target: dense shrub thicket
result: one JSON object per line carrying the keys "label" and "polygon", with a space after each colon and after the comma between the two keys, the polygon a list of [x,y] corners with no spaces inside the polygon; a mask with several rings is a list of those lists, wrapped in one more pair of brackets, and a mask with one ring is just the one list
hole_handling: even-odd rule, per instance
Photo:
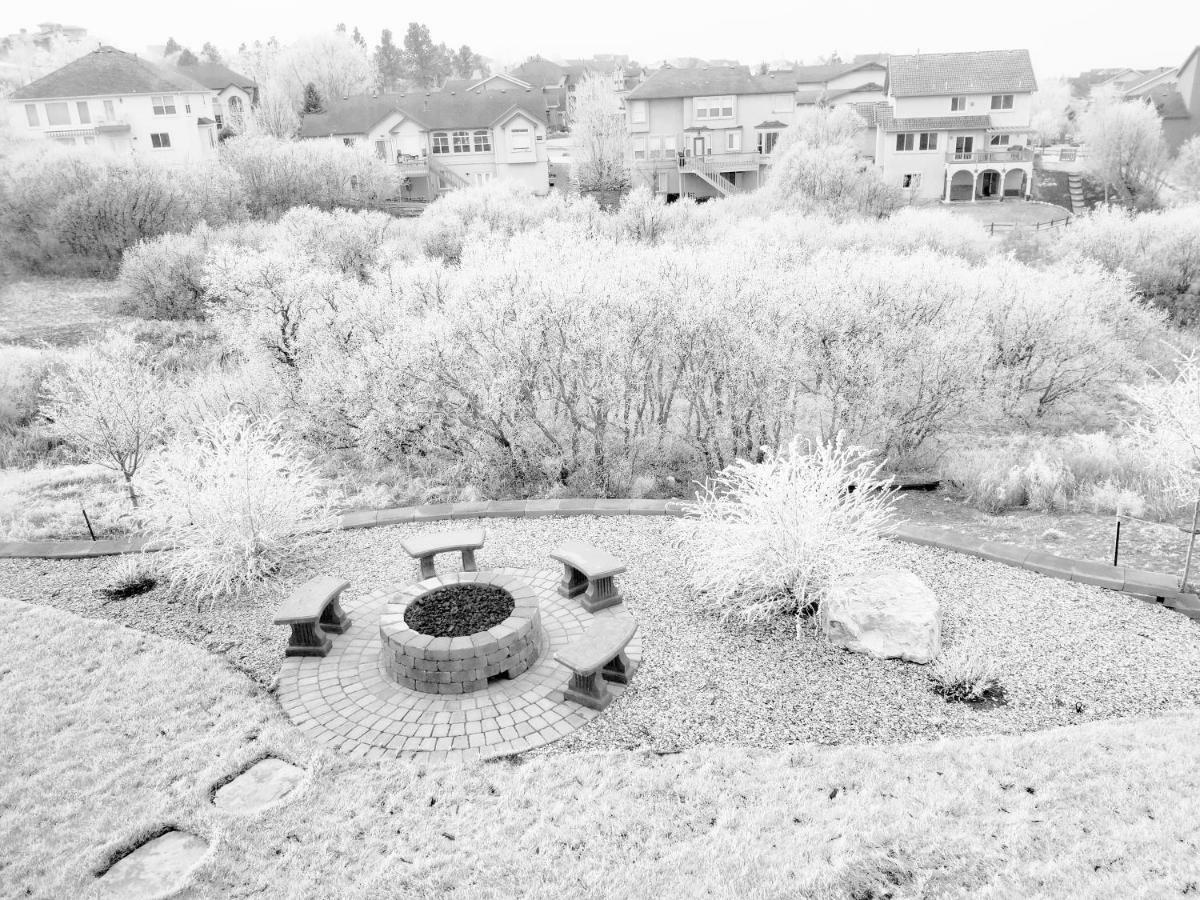
{"label": "dense shrub thicket", "polygon": [[190,231],[201,222],[216,228],[252,217],[275,218],[292,207],[309,204],[327,207],[337,202],[379,199],[393,194],[394,176],[378,159],[364,150],[330,142],[290,142],[261,137],[242,137],[224,143],[218,161],[173,168],[134,157],[102,157],[80,150],[42,145],[21,147],[7,156],[0,172],[0,245],[8,262],[24,272],[59,274],[113,274],[126,251],[141,241]]}
{"label": "dense shrub thicket", "polygon": [[[499,192],[463,195],[408,231],[394,231],[373,218],[298,210],[252,242],[212,240],[203,278],[209,313],[228,344],[263,373],[297,429],[316,446],[353,451],[372,461],[410,466],[414,475],[457,491],[468,485],[484,493],[628,493],[639,479],[701,477],[802,434],[828,441],[838,433],[899,460],[962,421],[1028,423],[1093,405],[1136,371],[1139,346],[1161,318],[1131,298],[1124,281],[1093,263],[1075,260],[1039,269],[982,254],[976,239],[962,240],[961,224],[938,213],[905,212],[906,230],[875,222],[817,223],[786,216],[742,218],[738,208],[663,207],[635,193],[615,216],[603,216],[588,202],[506,200]],[[455,253],[442,254],[429,238],[452,231],[465,237]],[[337,236],[330,244],[304,234]]]}

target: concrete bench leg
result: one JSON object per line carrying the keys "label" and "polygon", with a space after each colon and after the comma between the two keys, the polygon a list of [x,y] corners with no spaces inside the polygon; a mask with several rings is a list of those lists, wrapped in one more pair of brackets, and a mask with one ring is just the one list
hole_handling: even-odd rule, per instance
{"label": "concrete bench leg", "polygon": [[314,622],[292,623],[292,630],[289,644],[285,651],[285,656],[314,656],[325,657],[332,647],[332,641],[319,624]]}
{"label": "concrete bench leg", "polygon": [[559,594],[568,599],[573,598],[584,592],[589,586],[589,582],[584,573],[564,563],[564,573],[558,589]]}
{"label": "concrete bench leg", "polygon": [[323,631],[338,634],[344,634],[352,624],[349,617],[340,606],[339,597],[333,597],[325,608],[319,621],[319,625]]}
{"label": "concrete bench leg", "polygon": [[601,673],[603,680],[613,683],[625,685],[629,684],[633,674],[632,668],[627,654],[623,651],[602,667]]}
{"label": "concrete bench leg", "polygon": [[582,607],[589,612],[593,612],[622,603],[622,598],[615,586],[614,579],[610,576],[589,581],[580,602]]}
{"label": "concrete bench leg", "polygon": [[474,555],[474,549],[468,548],[462,549],[462,565],[463,571],[472,572],[478,571]]}
{"label": "concrete bench leg", "polygon": [[434,577],[436,574],[434,559],[434,555],[420,557],[419,561],[420,567],[421,580]]}
{"label": "concrete bench leg", "polygon": [[581,675],[573,673],[568,686],[564,691],[564,698],[601,712],[611,703],[613,696],[607,688],[603,679],[597,677],[597,673],[591,673],[587,675]]}

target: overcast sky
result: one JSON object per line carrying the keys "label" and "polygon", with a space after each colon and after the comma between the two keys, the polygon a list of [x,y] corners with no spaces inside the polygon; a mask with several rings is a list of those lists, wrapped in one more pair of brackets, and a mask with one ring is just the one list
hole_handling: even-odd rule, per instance
{"label": "overcast sky", "polygon": [[391,28],[399,41],[410,19],[429,25],[434,40],[456,46],[466,43],[487,57],[515,63],[535,53],[550,57],[583,57],[598,53],[626,53],[644,64],[671,57],[735,58],[747,63],[784,58],[809,61],[837,50],[846,59],[856,53],[1028,48],[1040,75],[1073,74],[1092,67],[1179,65],[1200,39],[1200,0],[965,0],[944,3],[892,0],[828,0],[822,3],[770,0],[676,0],[539,4],[498,0],[448,0],[419,4],[346,0],[339,2],[259,3],[254,0],[205,0],[199,4],[74,0],[0,1],[0,35],[48,21],[78,25],[126,50],[138,52],[171,36],[198,51],[206,40],[225,50],[274,35],[282,42],[344,22],[360,28],[373,49],[383,27]]}

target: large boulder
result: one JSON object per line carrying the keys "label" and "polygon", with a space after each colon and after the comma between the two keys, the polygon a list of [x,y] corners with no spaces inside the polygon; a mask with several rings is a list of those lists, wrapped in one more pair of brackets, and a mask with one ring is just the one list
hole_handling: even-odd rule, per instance
{"label": "large boulder", "polygon": [[878,569],[839,579],[833,583],[820,607],[820,624],[825,635],[835,645],[879,658],[895,658],[923,664],[933,662],[940,649],[941,610],[938,600],[930,588],[913,573],[902,569]]}

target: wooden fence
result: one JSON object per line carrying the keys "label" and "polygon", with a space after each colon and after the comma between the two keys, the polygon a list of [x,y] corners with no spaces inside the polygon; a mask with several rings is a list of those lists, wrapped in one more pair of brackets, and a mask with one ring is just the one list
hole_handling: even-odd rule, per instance
{"label": "wooden fence", "polygon": [[984,226],[990,235],[994,235],[998,231],[1012,231],[1020,229],[1029,229],[1037,231],[1069,226],[1072,216],[1067,216],[1059,219],[1053,219],[1047,222],[1041,222],[1032,224],[1024,223],[1001,223],[993,222]]}

